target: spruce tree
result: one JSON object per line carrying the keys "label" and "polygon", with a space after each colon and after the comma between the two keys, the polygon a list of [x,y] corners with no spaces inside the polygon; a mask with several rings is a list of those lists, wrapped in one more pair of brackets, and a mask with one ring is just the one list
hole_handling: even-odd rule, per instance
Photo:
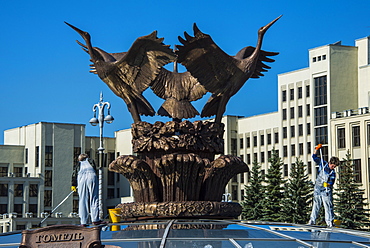
{"label": "spruce tree", "polygon": [[282,178],[282,169],[283,163],[277,152],[273,149],[272,155],[269,159],[270,166],[267,172],[265,182],[265,190],[263,199],[261,199],[262,201],[263,216],[262,216],[261,220],[268,221],[283,221],[282,215],[281,210],[282,212],[283,196],[284,198],[283,186],[285,182]]}
{"label": "spruce tree", "polygon": [[304,224],[308,222],[311,211],[311,206],[313,195],[313,184],[309,179],[308,174],[305,169],[305,166],[302,161],[296,158],[296,162],[292,165],[290,174],[288,182],[285,186],[285,198],[283,202],[283,221],[291,223]]}
{"label": "spruce tree", "polygon": [[261,171],[261,167],[256,160],[253,163],[249,180],[248,185],[245,186],[245,193],[244,200],[241,204],[243,208],[242,213],[242,218],[248,220],[260,220],[262,216],[262,203],[261,199],[264,191],[262,183],[263,181]]}
{"label": "spruce tree", "polygon": [[353,160],[351,159],[351,155],[348,150],[346,157],[342,163],[339,167],[339,178],[338,178],[335,202],[334,209],[337,215],[337,219],[341,220],[341,227],[352,229],[362,229],[370,224],[368,220],[369,214],[367,208],[366,198],[364,198],[364,189],[361,189],[362,183],[357,183],[355,177]]}

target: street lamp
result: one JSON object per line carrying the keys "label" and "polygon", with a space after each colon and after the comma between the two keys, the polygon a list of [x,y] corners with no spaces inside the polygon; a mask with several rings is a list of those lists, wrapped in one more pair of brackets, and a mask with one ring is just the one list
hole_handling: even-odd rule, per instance
{"label": "street lamp", "polygon": [[[112,123],[114,119],[110,114],[110,108],[111,106],[109,102],[103,102],[103,95],[101,91],[100,96],[100,101],[96,104],[93,105],[93,107],[94,117],[89,120],[91,121],[89,121],[91,125],[96,126],[99,124],[100,132],[100,144],[98,149],[99,153],[99,216],[101,220],[103,219],[102,200],[102,193],[103,173],[102,169],[103,161],[103,153],[104,149],[103,144],[103,126],[105,121],[108,124]],[[108,110],[108,115],[104,117],[104,111],[106,105]],[[98,110],[98,118],[96,118],[96,110]]]}

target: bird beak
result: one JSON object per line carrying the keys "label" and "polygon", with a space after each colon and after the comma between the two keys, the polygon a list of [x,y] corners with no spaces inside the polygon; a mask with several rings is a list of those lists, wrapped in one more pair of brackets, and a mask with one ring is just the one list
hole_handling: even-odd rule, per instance
{"label": "bird beak", "polygon": [[282,15],[281,15],[275,19],[268,24],[263,27],[261,27],[260,31],[264,32],[263,33],[267,31],[274,23],[282,17]]}
{"label": "bird beak", "polygon": [[90,37],[89,33],[86,32],[81,30],[74,26],[66,22],[65,23],[81,35],[85,40],[90,38]]}

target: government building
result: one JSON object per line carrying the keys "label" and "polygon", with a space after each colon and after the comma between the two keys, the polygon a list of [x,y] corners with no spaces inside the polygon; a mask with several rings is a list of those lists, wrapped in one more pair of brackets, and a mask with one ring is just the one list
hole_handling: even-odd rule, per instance
{"label": "government building", "polygon": [[[354,160],[357,181],[363,184],[366,198],[370,198],[369,182],[370,158],[370,116],[369,112],[370,92],[370,36],[356,40],[354,46],[343,45],[339,42],[308,50],[309,67],[277,75],[278,91],[278,111],[249,117],[233,116],[224,116],[222,121],[225,125],[225,154],[239,155],[251,167],[253,161],[257,161],[262,167],[262,172],[266,174],[269,164],[268,160],[275,148],[284,163],[282,171],[284,177],[288,178],[291,166],[298,158],[308,165],[307,172],[312,180],[315,180],[317,168],[310,158],[314,148],[319,143],[323,144],[324,159],[334,156],[344,158],[348,150]],[[84,124],[73,124],[40,122],[4,131],[4,145],[0,145],[0,233],[36,227],[70,192],[72,169],[80,153],[86,153],[97,162],[98,158],[99,137],[86,137]],[[108,164],[118,156],[132,154],[131,135],[130,129],[116,131],[113,138],[104,138],[103,179],[103,206],[106,214],[106,209],[113,208],[120,203],[133,201],[132,194],[128,181],[121,175],[108,171]],[[56,212],[45,221],[43,225],[60,224],[78,224],[78,195],[74,194],[61,205]],[[248,184],[248,173],[243,173],[233,178],[226,187],[225,194],[229,200],[243,201],[244,186]]]}

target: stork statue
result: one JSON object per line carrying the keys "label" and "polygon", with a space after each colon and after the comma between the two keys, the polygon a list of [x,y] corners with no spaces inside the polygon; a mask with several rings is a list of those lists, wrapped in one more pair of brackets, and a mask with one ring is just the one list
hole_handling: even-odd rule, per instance
{"label": "stork statue", "polygon": [[79,33],[86,43],[86,46],[78,42],[82,47],[90,56],[92,64],[90,72],[97,74],[117,96],[123,99],[127,105],[128,109],[132,116],[134,123],[141,121],[140,115],[147,115],[152,116],[156,113],[151,105],[141,93],[148,88],[153,80],[155,79],[163,66],[175,60],[176,56],[170,48],[162,43],[163,38],[157,38],[156,30],[149,35],[137,38],[131,47],[127,52],[117,53],[108,53],[97,47],[92,46],[90,34],[77,28],[66,22],[65,23]]}
{"label": "stork statue", "polygon": [[258,32],[258,38],[256,47],[246,47],[242,49],[234,56],[230,56],[227,54],[216,45],[210,36],[201,32],[195,23],[193,27],[194,33],[194,38],[185,32],[185,39],[179,36],[179,41],[184,45],[178,45],[178,62],[184,65],[191,74],[204,86],[206,90],[212,93],[201,113],[201,117],[208,117],[216,115],[215,121],[219,124],[226,109],[226,105],[231,97],[236,94],[249,78],[258,78],[264,74],[261,74],[271,68],[262,62],[273,62],[275,61],[267,56],[276,56],[278,53],[272,52],[268,52],[261,50],[263,37],[266,32],[281,16],[280,16],[265,26],[261,27]]}

